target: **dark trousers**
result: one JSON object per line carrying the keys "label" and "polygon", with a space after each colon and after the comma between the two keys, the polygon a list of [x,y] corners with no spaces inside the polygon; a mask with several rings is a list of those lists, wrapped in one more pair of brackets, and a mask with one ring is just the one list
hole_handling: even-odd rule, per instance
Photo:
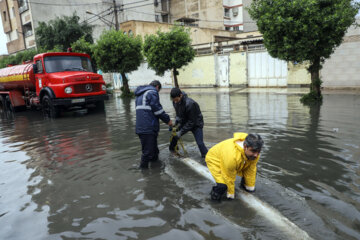
{"label": "dark trousers", "polygon": [[142,151],[141,162],[140,167],[147,168],[150,161],[154,161],[158,160],[159,148],[158,150],[157,139],[157,135],[151,134],[141,134],[137,135],[139,136],[141,143],[142,147]]}
{"label": "dark trousers", "polygon": [[[197,128],[193,130],[192,131],[193,134],[199,149],[201,153],[202,158],[203,156],[204,158],[208,151],[208,150],[205,145],[203,141],[203,129],[201,128]],[[169,149],[173,151],[177,143],[178,139],[174,138],[170,144]]]}

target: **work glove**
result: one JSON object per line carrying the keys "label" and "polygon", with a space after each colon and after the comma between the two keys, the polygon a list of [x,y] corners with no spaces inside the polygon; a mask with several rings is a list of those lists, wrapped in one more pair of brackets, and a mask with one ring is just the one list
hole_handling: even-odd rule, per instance
{"label": "work glove", "polygon": [[222,197],[225,193],[227,191],[227,187],[226,185],[221,183],[217,183],[217,185],[213,187],[212,188],[211,193],[210,191],[211,200],[215,201],[219,201],[220,202]]}

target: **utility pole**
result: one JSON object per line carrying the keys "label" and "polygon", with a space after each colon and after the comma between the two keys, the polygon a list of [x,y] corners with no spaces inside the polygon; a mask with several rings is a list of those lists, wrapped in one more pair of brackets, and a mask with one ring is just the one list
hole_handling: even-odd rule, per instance
{"label": "utility pole", "polygon": [[116,0],[113,0],[113,3],[114,7],[113,5],[114,9],[115,21],[115,28],[118,32],[119,28],[118,16],[116,4]]}

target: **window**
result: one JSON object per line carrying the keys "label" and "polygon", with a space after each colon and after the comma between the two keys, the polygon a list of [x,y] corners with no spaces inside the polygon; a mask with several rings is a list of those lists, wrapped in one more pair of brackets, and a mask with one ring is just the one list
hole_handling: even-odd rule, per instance
{"label": "window", "polygon": [[29,9],[28,8],[27,1],[25,0],[18,0],[19,10],[20,14],[21,13],[25,11]]}
{"label": "window", "polygon": [[69,71],[80,71],[93,72],[92,66],[89,58],[80,56],[48,56],[50,57],[46,57],[44,62],[46,71],[48,73],[58,72]]}
{"label": "window", "polygon": [[129,36],[133,36],[133,34],[132,30],[129,30],[128,32]]}
{"label": "window", "polygon": [[38,73],[43,73],[43,69],[41,60],[37,60],[36,62],[37,70]]}
{"label": "window", "polygon": [[235,31],[239,31],[239,29],[240,31],[239,26],[234,26],[233,29]]}
{"label": "window", "polygon": [[229,31],[230,29],[230,27],[225,27],[225,30]]}
{"label": "window", "polygon": [[23,25],[23,30],[25,37],[27,37],[33,35],[32,27],[31,23],[30,23]]}
{"label": "window", "polygon": [[239,11],[238,7],[234,7],[236,8],[232,8],[232,12],[234,17],[236,17],[238,15],[238,11]]}
{"label": "window", "polygon": [[224,17],[226,17],[230,18],[230,9],[228,8],[224,8]]}
{"label": "window", "polygon": [[169,20],[168,15],[167,13],[166,15],[162,15],[162,22],[168,23],[168,18]]}
{"label": "window", "polygon": [[160,18],[159,15],[155,15],[155,20],[156,22],[160,22]]}

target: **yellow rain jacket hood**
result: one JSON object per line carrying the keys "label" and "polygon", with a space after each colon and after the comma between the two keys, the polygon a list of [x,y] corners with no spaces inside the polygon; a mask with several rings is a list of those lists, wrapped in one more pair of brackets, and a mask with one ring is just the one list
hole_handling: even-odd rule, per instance
{"label": "yellow rain jacket hood", "polygon": [[212,175],[217,183],[222,183],[227,185],[227,193],[228,197],[234,197],[236,175],[244,177],[245,181],[245,186],[250,188],[254,188],[255,186],[257,168],[256,166],[259,159],[260,155],[254,160],[249,160],[246,156],[244,150],[243,143],[248,134],[239,132],[238,133],[234,133],[234,137],[230,139],[225,140],[217,144],[210,149],[206,156],[206,162],[209,169]]}

